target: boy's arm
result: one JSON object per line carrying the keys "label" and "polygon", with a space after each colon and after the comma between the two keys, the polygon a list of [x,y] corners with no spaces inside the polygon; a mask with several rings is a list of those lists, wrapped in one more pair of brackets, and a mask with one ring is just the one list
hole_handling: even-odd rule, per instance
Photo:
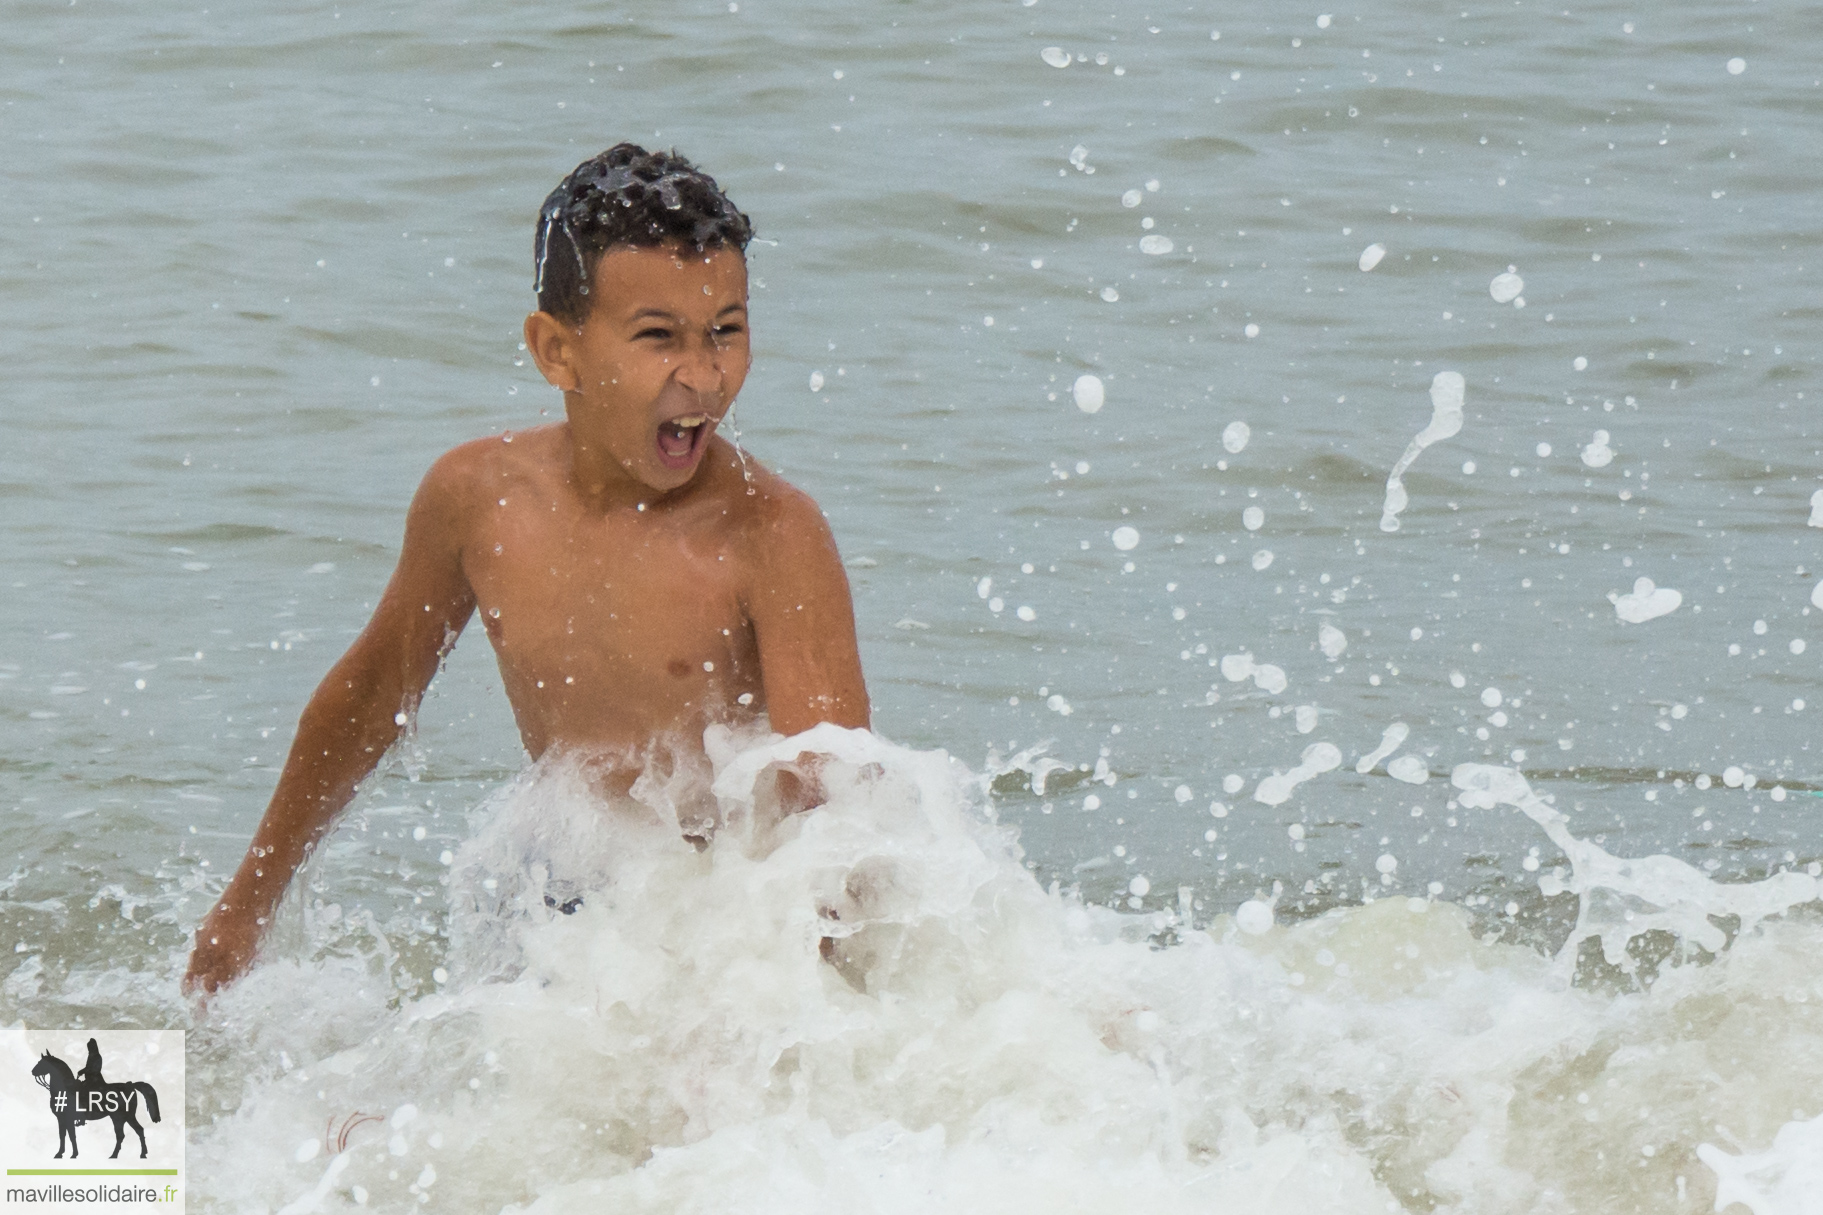
{"label": "boy's arm", "polygon": [[825,721],[853,729],[870,726],[870,709],[859,658],[849,584],[828,525],[813,500],[796,490],[784,488],[769,508],[757,535],[756,578],[748,596],[748,611],[756,633],[767,712],[773,729],[789,737]]}
{"label": "boy's arm", "polygon": [[355,789],[401,734],[449,644],[465,625],[476,603],[461,566],[462,458],[458,451],[442,458],[425,477],[409,510],[399,563],[366,628],[317,688],[300,717],[295,739],[271,800],[237,873],[199,928],[183,985],[213,990],[247,970],[273,910],[300,864],[352,797]]}

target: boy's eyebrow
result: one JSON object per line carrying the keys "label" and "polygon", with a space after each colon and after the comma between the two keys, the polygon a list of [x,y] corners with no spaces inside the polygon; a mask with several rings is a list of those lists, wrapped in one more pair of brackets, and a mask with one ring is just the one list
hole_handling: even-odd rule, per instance
{"label": "boy's eyebrow", "polygon": [[[645,319],[658,319],[675,321],[681,319],[678,315],[662,309],[649,307],[640,309],[633,314],[630,320],[635,322]],[[732,312],[747,312],[746,304],[735,302],[726,306],[715,315],[719,317]]]}

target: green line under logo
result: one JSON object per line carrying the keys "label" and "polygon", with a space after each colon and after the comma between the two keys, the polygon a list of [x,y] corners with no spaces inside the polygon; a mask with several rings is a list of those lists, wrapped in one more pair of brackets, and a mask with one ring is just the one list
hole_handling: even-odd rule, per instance
{"label": "green line under logo", "polygon": [[7,1176],[104,1176],[109,1175],[174,1176],[180,1171],[175,1168],[133,1168],[99,1169],[11,1168],[7,1169]]}

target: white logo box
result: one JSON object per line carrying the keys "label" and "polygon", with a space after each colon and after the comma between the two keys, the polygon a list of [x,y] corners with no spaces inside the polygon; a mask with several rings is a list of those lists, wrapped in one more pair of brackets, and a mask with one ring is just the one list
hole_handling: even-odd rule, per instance
{"label": "white logo box", "polygon": [[[0,1212],[115,1212],[132,1208],[181,1213],[184,1209],[185,1090],[185,1034],[180,1031],[102,1030],[42,1030],[0,1028],[0,1169]],[[80,1076],[88,1062],[91,1038],[98,1048],[105,1087],[97,1087]],[[52,1107],[61,1092],[65,1112],[88,1119],[65,1129]],[[121,1140],[117,1157],[114,1113],[120,1114]],[[141,1139],[130,1121],[144,1130],[145,1157],[141,1158]],[[73,1155],[66,1130],[74,1130],[75,1151]],[[44,1085],[33,1075],[35,1068],[43,1073]],[[152,1118],[154,1098],[159,1118]]]}

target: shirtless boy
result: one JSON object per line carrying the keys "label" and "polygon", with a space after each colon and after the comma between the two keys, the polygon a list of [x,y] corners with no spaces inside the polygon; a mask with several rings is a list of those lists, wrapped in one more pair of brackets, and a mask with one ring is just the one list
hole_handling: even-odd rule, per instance
{"label": "shirtless boy", "polygon": [[862,728],[870,724],[847,579],[817,504],[715,434],[750,370],[745,253],[752,226],[710,179],[680,157],[622,144],[580,165],[545,201],[535,239],[539,309],[525,320],[525,342],[544,377],[564,394],[566,422],[462,444],[434,463],[409,506],[399,563],[368,625],[311,696],[273,797],[239,869],[198,930],[185,985],[212,990],[244,973],[293,874],[407,724],[449,645],[479,610],[527,751],[535,759],[557,748],[600,757],[608,788],[625,792],[653,741],[700,754],[705,727],[768,717],[771,729],[790,736],[823,722]]}

